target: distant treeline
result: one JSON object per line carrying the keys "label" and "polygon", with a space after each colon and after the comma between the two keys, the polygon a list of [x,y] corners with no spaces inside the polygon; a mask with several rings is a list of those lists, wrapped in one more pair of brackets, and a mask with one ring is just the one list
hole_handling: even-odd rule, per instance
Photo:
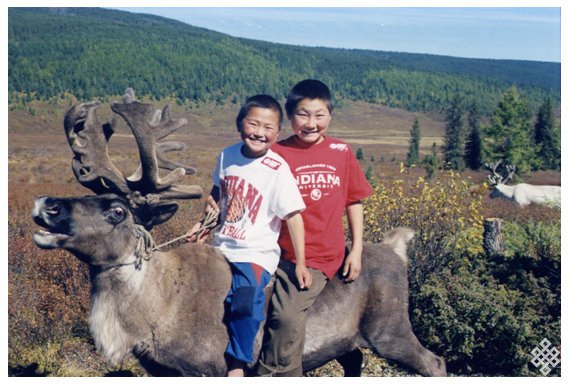
{"label": "distant treeline", "polygon": [[301,47],[236,38],[161,17],[97,8],[9,8],[9,85],[10,101],[29,99],[46,99],[70,93],[84,100],[122,94],[127,86],[133,87],[139,95],[155,98],[175,97],[182,103],[190,101],[198,102],[237,103],[253,93],[269,93],[281,99],[295,82],[308,77],[320,79],[329,84],[337,99],[359,100],[415,111],[441,111],[447,108],[456,94],[461,94],[466,101],[478,104],[481,112],[488,113],[494,109],[505,90],[514,85],[535,109],[547,95],[557,103],[560,99],[560,63],[501,60],[468,59],[430,55],[375,51]]}

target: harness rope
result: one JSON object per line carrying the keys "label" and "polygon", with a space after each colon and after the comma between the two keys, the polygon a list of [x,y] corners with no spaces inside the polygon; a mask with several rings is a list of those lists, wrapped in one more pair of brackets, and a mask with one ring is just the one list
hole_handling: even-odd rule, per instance
{"label": "harness rope", "polygon": [[141,225],[137,225],[136,229],[137,233],[136,234],[138,239],[137,241],[137,245],[135,249],[135,258],[136,256],[135,268],[139,270],[142,264],[142,260],[148,261],[151,257],[152,253],[156,246],[154,241],[150,233]]}
{"label": "harness rope", "polygon": [[[206,213],[205,218],[200,221],[200,226],[195,230],[190,233],[189,236],[195,236],[195,239],[191,242],[197,242],[202,235],[206,232],[214,228],[218,225],[219,214],[219,210],[212,209]],[[159,246],[162,246],[168,244],[178,239],[178,238],[166,243]],[[185,237],[185,235],[181,237],[180,238]]]}
{"label": "harness rope", "polygon": [[147,261],[152,257],[152,252],[182,239],[195,235],[195,239],[191,242],[197,242],[200,237],[206,232],[216,227],[218,223],[218,219],[219,211],[215,210],[211,210],[206,214],[205,218],[200,221],[200,226],[190,233],[182,235],[164,243],[157,245],[151,235],[142,225],[138,225],[136,234],[138,239],[135,251],[136,259],[135,265],[137,269],[139,269],[143,260]]}

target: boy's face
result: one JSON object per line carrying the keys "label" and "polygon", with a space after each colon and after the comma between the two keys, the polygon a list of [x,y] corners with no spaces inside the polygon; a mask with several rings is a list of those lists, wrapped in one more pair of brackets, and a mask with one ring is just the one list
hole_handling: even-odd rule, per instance
{"label": "boy's face", "polygon": [[253,158],[263,156],[267,151],[277,140],[280,131],[279,120],[279,116],[278,112],[272,109],[256,107],[252,107],[242,122],[242,127],[240,130],[241,137],[244,143],[243,154],[248,157]]}
{"label": "boy's face", "polygon": [[324,140],[324,134],[328,128],[331,119],[331,115],[328,109],[327,104],[324,100],[316,99],[304,99],[298,103],[297,107],[291,119],[291,125],[294,132],[300,142],[309,145],[317,144]]}

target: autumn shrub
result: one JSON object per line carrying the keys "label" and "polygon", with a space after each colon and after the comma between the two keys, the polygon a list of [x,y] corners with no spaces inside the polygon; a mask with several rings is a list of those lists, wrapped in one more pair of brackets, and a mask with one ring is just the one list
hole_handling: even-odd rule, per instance
{"label": "autumn shrub", "polygon": [[[505,375],[524,376],[541,374],[530,362],[532,357],[531,352],[544,337],[555,345],[560,346],[560,316],[561,310],[560,279],[561,235],[559,223],[547,224],[536,222],[517,223],[507,222],[504,229],[505,245],[505,254],[491,257],[480,254],[457,253],[448,259],[447,271],[429,277],[417,292],[412,293],[414,306],[412,316],[414,328],[418,336],[432,348],[445,356],[450,370],[464,374],[481,373],[488,375]],[[550,375],[559,375],[560,371],[558,366]]]}
{"label": "autumn shrub", "polygon": [[531,309],[539,315],[539,320],[531,325],[533,332],[537,338],[535,346],[544,336],[559,346],[561,301],[561,222],[545,223],[533,221],[520,223],[505,222],[505,247],[504,254],[495,256],[492,260],[492,274],[495,279],[509,289],[519,291],[531,305]]}
{"label": "autumn shrub", "polygon": [[483,218],[480,212],[482,201],[482,192],[471,184],[468,179],[463,179],[459,173],[451,171],[441,173],[436,180],[431,181],[421,176],[409,178],[409,168],[401,167],[401,178],[374,181],[374,194],[364,202],[364,238],[369,241],[379,242],[384,233],[390,229],[402,226],[415,230],[415,239],[409,253],[409,271],[410,285],[413,290],[421,285],[430,274],[444,268],[446,255],[451,251],[474,247],[473,252],[478,252],[481,248]]}

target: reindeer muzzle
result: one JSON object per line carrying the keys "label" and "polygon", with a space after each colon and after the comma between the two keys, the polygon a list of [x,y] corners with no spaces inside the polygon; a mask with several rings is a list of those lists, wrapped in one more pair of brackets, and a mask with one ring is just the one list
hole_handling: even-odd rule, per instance
{"label": "reindeer muzzle", "polygon": [[68,225],[64,225],[64,218],[68,217],[67,210],[64,205],[60,200],[47,197],[41,197],[36,199],[32,215],[35,223],[45,228],[36,232],[33,237],[34,241],[40,248],[47,249],[60,248],[69,237],[69,229]]}

